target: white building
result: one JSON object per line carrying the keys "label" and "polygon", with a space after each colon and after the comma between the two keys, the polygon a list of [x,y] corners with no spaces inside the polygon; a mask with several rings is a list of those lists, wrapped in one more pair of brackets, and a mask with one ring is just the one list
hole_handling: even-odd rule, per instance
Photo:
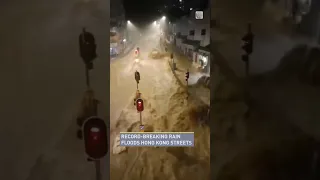
{"label": "white building", "polygon": [[210,22],[209,9],[203,11],[203,19],[196,19],[195,16],[196,10],[192,11],[189,16],[185,16],[178,20],[177,22],[169,24],[169,29],[172,34],[174,41],[173,41],[176,47],[191,60],[192,60],[195,66],[197,66],[205,71],[209,71],[210,61],[209,63],[210,57],[210,52],[209,48],[210,40]]}

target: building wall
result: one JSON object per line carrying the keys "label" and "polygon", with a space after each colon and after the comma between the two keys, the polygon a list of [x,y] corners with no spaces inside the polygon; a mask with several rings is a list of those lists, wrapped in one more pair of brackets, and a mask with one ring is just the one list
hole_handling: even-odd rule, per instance
{"label": "building wall", "polygon": [[[184,17],[180,19],[177,23],[171,25],[174,29],[176,34],[179,33],[181,33],[181,35],[186,35],[189,40],[196,40],[200,41],[200,45],[204,47],[210,44],[210,25],[209,14],[209,10],[205,10],[207,11],[204,11],[204,19],[202,20],[196,20],[194,16],[195,12],[196,11],[192,11],[190,17]],[[206,30],[206,34],[205,35],[201,35],[201,30],[204,29]],[[192,30],[196,31],[194,35],[190,35],[190,31]]]}
{"label": "building wall", "polygon": [[[200,24],[202,25],[192,24],[194,25],[190,25],[189,28],[190,28],[189,31],[192,30],[196,31],[195,32],[194,36],[188,35],[188,39],[192,40],[196,40],[200,41],[200,45],[204,47],[210,44],[210,25],[208,24]],[[204,29],[206,30],[205,35],[201,35],[201,31]]]}
{"label": "building wall", "polygon": [[179,47],[181,43],[181,39],[180,38],[176,38],[176,42],[175,46]]}
{"label": "building wall", "polygon": [[122,1],[116,0],[111,0],[110,3],[110,21],[113,22],[118,22],[123,23],[121,22],[125,21],[125,12],[124,7],[122,3]]}
{"label": "building wall", "polygon": [[183,17],[175,23],[176,25],[175,31],[177,31],[174,33],[181,33],[181,35],[187,36],[189,33],[189,26],[188,19],[187,17]]}
{"label": "building wall", "polygon": [[193,59],[194,49],[195,48],[191,45],[187,44],[183,44],[184,49],[185,49],[184,53],[191,61]]}
{"label": "building wall", "polygon": [[123,39],[127,39],[126,35],[125,26],[126,28],[125,12],[124,7],[122,3],[122,1],[115,0],[111,0],[110,3],[110,33],[111,31],[110,35],[110,55],[113,56],[118,54],[122,52],[124,48],[124,46]]}
{"label": "building wall", "polygon": [[120,35],[118,36],[124,37],[125,35],[125,31],[124,33],[126,23],[125,18],[125,11],[123,6],[122,1],[115,0],[111,0],[110,3],[110,32],[116,32]]}

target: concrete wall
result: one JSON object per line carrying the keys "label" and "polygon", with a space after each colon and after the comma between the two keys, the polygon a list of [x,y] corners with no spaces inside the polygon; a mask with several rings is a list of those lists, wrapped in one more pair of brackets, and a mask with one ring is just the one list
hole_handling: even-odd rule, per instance
{"label": "concrete wall", "polygon": [[176,46],[180,49],[182,46],[182,39],[178,38],[176,38]]}
{"label": "concrete wall", "polygon": [[[192,36],[188,34],[188,36],[187,38],[191,40],[196,40],[201,41],[201,45],[204,46],[208,45],[210,42],[210,25],[208,24],[203,24],[199,25],[195,24],[189,24],[189,28],[188,26],[189,31],[192,30],[196,31],[194,32],[196,33]],[[202,28],[203,29],[207,30],[205,35],[201,35]]]}
{"label": "concrete wall", "polygon": [[182,33],[180,34],[185,36],[189,34],[189,26],[188,19],[185,17],[183,17],[175,23],[176,25],[176,33]]}

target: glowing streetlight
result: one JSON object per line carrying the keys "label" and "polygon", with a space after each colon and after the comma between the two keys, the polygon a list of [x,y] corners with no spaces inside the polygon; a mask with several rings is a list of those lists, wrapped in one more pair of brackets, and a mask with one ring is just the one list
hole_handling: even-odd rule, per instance
{"label": "glowing streetlight", "polygon": [[127,22],[129,25],[131,23],[129,19]]}
{"label": "glowing streetlight", "polygon": [[162,20],[165,20],[167,18],[164,16],[163,15]]}
{"label": "glowing streetlight", "polygon": [[157,23],[158,22],[154,21],[153,24],[156,25]]}

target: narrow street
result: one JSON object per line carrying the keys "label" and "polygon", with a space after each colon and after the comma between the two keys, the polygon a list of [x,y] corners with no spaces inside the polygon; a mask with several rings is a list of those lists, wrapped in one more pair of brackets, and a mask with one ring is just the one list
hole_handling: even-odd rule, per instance
{"label": "narrow street", "polygon": [[[133,50],[124,57],[111,62],[110,69],[110,114],[111,119],[110,120],[111,127],[114,127],[115,124],[120,115],[121,111],[129,104],[133,105],[133,101],[136,91],[137,87],[136,82],[134,76],[135,71],[140,71],[141,80],[139,84],[139,89],[143,96],[148,97],[152,96],[156,92],[166,91],[170,87],[168,83],[171,79],[166,62],[162,59],[155,59],[149,58],[152,50],[162,51],[158,42],[159,36],[151,34],[152,35],[143,36],[139,42]],[[135,62],[135,58],[134,51],[138,46],[140,49],[140,53],[139,62]],[[160,98],[158,103],[161,103]]]}
{"label": "narrow street", "polygon": [[[206,125],[198,123],[199,111],[208,106],[197,97],[194,97],[195,93],[186,101],[186,91],[184,85],[181,85],[179,77],[174,76],[169,64],[168,57],[170,53],[165,53],[164,46],[159,43],[160,35],[154,32],[144,34],[141,38],[141,40],[136,46],[140,48],[141,56],[140,54],[139,63],[135,63],[134,52],[130,53],[125,57],[111,63],[111,117],[111,126],[112,130],[111,145],[111,178],[125,180],[136,179],[145,180],[154,179],[160,177],[167,179],[176,177],[178,179],[191,179],[195,177],[208,177],[208,161],[203,157],[208,157],[210,148],[209,144],[209,129]],[[158,132],[195,132],[197,141],[196,147],[191,149],[181,148],[176,152],[175,148],[158,148],[154,147],[146,148],[142,148],[128,147],[119,152],[117,144],[114,140],[119,131],[131,131],[136,132],[139,124],[139,116],[133,104],[133,100],[136,89],[136,83],[134,77],[134,73],[136,70],[140,72],[141,80],[139,84],[139,88],[145,103],[145,109],[142,114],[142,121],[148,131]],[[168,166],[178,168],[180,172],[166,170],[162,171],[161,169]],[[152,58],[151,55],[154,50],[159,53],[159,58]],[[181,157],[185,157],[186,161],[179,162]],[[195,169],[200,169],[204,173],[199,174]],[[209,97],[207,93],[206,99],[208,104]],[[159,157],[164,160],[159,161]],[[185,69],[185,66],[180,67]],[[189,159],[191,164],[188,164]]]}

